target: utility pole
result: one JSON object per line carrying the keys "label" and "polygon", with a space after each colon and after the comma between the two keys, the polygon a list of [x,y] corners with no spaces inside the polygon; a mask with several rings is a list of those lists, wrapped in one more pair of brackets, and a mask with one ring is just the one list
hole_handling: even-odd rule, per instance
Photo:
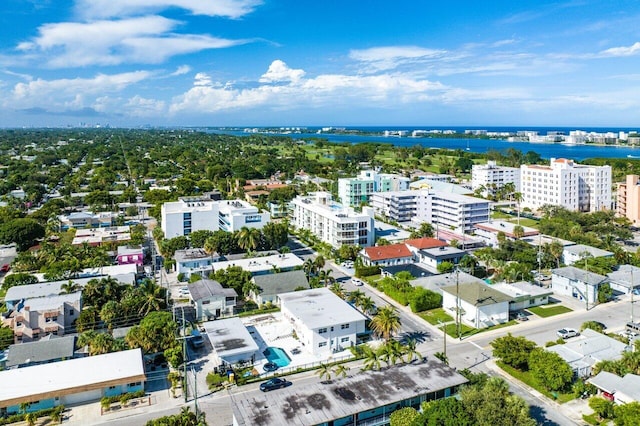
{"label": "utility pole", "polygon": [[635,286],[634,288],[633,270],[634,266],[630,264],[631,270],[630,268],[631,278],[631,287],[630,285],[631,293],[631,313],[630,317],[631,323],[634,323],[634,294]]}
{"label": "utility pole", "polygon": [[184,396],[185,402],[187,402],[188,394],[187,396],[188,390],[187,367],[187,352],[186,343],[187,339],[185,334],[186,330],[186,325],[184,315],[184,307],[182,307],[182,319],[183,341],[183,360],[184,382],[183,380]]}
{"label": "utility pole", "polygon": [[438,320],[438,323],[442,326],[443,334],[444,334],[443,339],[443,352],[446,359],[447,348],[446,343],[447,330],[446,332],[446,324],[440,320]]}
{"label": "utility pole", "polygon": [[196,419],[198,419],[198,405],[197,380],[197,374],[194,368],[192,366],[192,372],[194,376],[194,406]]}
{"label": "utility pole", "polygon": [[456,267],[456,323],[458,339],[462,341],[461,332],[461,312],[459,288],[459,271],[460,273],[459,267]]}

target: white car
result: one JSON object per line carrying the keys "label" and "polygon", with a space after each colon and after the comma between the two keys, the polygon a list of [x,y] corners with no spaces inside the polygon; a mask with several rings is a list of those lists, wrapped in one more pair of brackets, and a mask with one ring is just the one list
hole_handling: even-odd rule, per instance
{"label": "white car", "polygon": [[363,286],[364,284],[364,282],[363,281],[355,277],[351,279],[352,284],[356,286]]}
{"label": "white car", "polygon": [[567,339],[571,337],[579,336],[580,334],[578,331],[572,328],[564,328],[557,331],[557,335],[563,339]]}
{"label": "white car", "polygon": [[342,262],[341,266],[345,268],[353,268],[354,266],[354,262],[352,261],[346,261]]}

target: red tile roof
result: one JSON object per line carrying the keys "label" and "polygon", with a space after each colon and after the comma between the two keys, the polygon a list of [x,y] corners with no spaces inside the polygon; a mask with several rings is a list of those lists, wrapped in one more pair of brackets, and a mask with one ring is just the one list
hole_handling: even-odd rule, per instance
{"label": "red tile roof", "polygon": [[449,245],[445,242],[434,238],[423,237],[423,238],[405,240],[405,244],[410,245],[418,249],[426,249],[446,246]]}
{"label": "red tile roof", "polygon": [[371,247],[368,247],[364,249],[367,256],[371,261],[376,261],[399,258],[407,257],[411,257],[412,255],[411,251],[407,248],[405,244],[396,244],[392,245]]}

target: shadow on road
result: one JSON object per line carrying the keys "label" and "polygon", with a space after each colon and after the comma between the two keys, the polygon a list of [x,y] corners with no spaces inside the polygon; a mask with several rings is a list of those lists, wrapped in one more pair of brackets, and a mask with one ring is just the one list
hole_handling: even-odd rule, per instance
{"label": "shadow on road", "polygon": [[430,334],[424,331],[412,331],[410,332],[406,332],[399,335],[401,343],[405,344],[412,340],[418,343],[423,343],[426,341],[430,340],[431,336]]}
{"label": "shadow on road", "polygon": [[553,426],[559,426],[559,424],[551,420],[546,417],[546,410],[539,406],[530,406],[530,414],[536,421],[538,425]]}

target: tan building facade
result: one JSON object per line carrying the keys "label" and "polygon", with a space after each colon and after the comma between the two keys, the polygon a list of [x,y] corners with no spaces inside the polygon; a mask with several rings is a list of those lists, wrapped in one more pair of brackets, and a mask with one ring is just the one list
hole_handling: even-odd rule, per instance
{"label": "tan building facade", "polygon": [[617,214],[622,217],[627,217],[635,227],[640,225],[640,176],[636,175],[626,175],[626,182],[618,184],[617,195]]}

